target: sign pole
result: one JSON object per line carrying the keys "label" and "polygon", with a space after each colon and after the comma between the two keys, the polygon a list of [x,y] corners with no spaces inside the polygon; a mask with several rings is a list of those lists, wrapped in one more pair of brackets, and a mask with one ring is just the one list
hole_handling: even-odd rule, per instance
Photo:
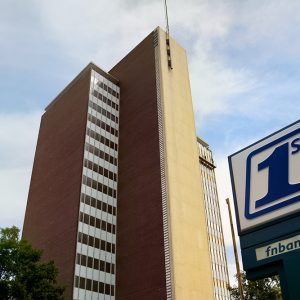
{"label": "sign pole", "polygon": [[236,267],[238,283],[239,291],[241,300],[244,300],[243,286],[242,285],[241,275],[239,263],[238,254],[237,249],[235,236],[233,224],[232,217],[231,209],[230,205],[229,198],[227,198],[226,201],[228,207],[229,217],[230,221],[232,238],[234,251]]}

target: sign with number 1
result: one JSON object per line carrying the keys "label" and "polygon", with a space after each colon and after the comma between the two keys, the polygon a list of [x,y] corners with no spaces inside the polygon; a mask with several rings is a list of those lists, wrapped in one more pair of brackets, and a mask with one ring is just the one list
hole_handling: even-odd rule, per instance
{"label": "sign with number 1", "polygon": [[239,232],[241,232],[283,217],[300,210],[300,123],[299,121],[286,128],[230,156],[229,161],[232,183],[239,226]]}

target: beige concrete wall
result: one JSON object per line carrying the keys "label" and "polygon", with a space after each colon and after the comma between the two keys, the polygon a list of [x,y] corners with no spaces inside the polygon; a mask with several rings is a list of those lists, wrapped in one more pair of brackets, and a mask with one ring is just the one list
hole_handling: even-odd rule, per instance
{"label": "beige concrete wall", "polygon": [[171,247],[172,269],[173,299],[180,300],[208,300],[213,299],[213,287],[206,227],[203,197],[201,185],[196,138],[195,124],[192,103],[186,54],[183,48],[171,39],[171,51],[173,70],[168,69],[166,47],[166,33],[159,28],[160,75],[160,88],[163,113],[167,187],[168,191],[169,225]]}

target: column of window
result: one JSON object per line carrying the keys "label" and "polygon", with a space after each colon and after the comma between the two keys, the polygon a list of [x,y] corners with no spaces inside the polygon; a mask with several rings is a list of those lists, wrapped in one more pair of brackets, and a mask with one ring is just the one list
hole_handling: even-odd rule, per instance
{"label": "column of window", "polygon": [[[79,227],[75,276],[74,299],[105,299],[115,300],[115,276],[116,268],[115,264],[116,240],[117,168],[118,126],[119,88],[115,85],[107,80],[102,76],[93,71],[92,75],[88,116],[83,167],[83,176],[79,220]],[[100,81],[110,89],[111,96],[104,92],[102,94],[102,99],[95,91]],[[111,95],[114,90],[115,96]]]}
{"label": "column of window", "polygon": [[[209,237],[209,244],[214,282],[215,299],[230,299],[229,291],[227,289],[228,277],[226,265],[226,258],[224,259],[225,255],[224,243],[219,241],[224,239],[223,238],[222,228],[218,200],[214,170],[204,163],[202,161],[201,165],[202,181],[204,193],[205,207],[207,222]],[[207,148],[198,143],[199,151],[199,155],[205,160],[213,164],[212,152]]]}

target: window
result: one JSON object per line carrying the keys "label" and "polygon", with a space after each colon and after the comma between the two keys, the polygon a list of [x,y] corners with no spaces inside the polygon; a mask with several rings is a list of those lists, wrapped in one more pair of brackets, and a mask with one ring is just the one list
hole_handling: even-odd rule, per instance
{"label": "window", "polygon": [[103,250],[108,252],[115,253],[115,245],[105,241],[83,233],[79,232],[78,235],[78,242],[82,243],[95,248]]}

